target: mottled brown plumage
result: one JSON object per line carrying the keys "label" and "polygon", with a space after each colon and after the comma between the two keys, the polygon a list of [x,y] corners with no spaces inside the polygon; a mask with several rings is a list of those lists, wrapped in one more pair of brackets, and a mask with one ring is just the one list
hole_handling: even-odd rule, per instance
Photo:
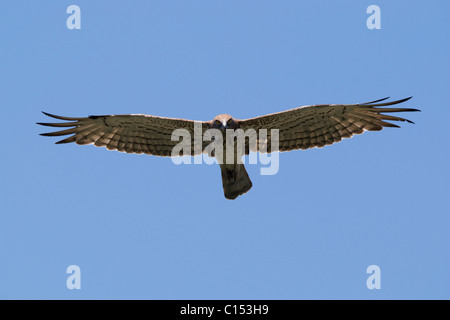
{"label": "mottled brown plumage", "polygon": [[[171,140],[173,131],[177,129],[186,129],[191,135],[192,139],[188,142],[191,156],[201,154],[210,142],[204,141],[197,142],[194,138],[195,124],[197,123],[203,135],[207,129],[217,129],[223,132],[227,129],[253,129],[257,131],[261,129],[267,129],[268,137],[264,141],[258,136],[257,143],[251,145],[247,143],[245,153],[252,151],[259,151],[260,146],[267,146],[267,152],[271,152],[272,138],[270,134],[271,129],[279,129],[279,151],[303,150],[316,147],[320,148],[367,131],[378,131],[386,127],[399,127],[387,121],[412,121],[383,113],[411,112],[420,110],[409,108],[386,108],[406,101],[411,98],[388,102],[384,102],[387,98],[379,100],[361,104],[341,105],[319,105],[305,106],[281,112],[243,120],[236,119],[226,114],[219,115],[210,121],[196,121],[147,115],[107,115],[78,118],[63,117],[45,113],[44,115],[69,122],[53,123],[37,123],[41,125],[68,129],[56,132],[41,134],[45,136],[54,136],[73,135],[58,142],[63,143],[92,144],[105,147],[109,150],[117,150],[121,152],[146,154],[160,156],[172,156],[172,149],[180,142]],[[249,190],[252,185],[244,166],[235,162],[231,164],[226,163],[220,164],[222,175],[223,187],[226,198],[233,199]]]}

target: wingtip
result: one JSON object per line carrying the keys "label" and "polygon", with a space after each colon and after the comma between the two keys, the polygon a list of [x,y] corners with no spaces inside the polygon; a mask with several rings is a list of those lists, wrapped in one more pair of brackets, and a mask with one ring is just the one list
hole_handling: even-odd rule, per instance
{"label": "wingtip", "polygon": [[49,117],[61,120],[70,121],[79,121],[84,119],[82,118],[72,117],[68,117],[56,115],[42,111],[43,114]]}
{"label": "wingtip", "polygon": [[369,102],[363,103],[360,105],[372,105],[377,107],[380,106],[384,106],[398,104],[405,102],[414,97],[412,96],[409,97],[389,102],[382,102],[390,99],[390,97],[386,97],[381,99]]}
{"label": "wingtip", "polygon": [[413,96],[411,96],[406,98],[399,100],[398,99],[399,103],[405,102],[411,99]]}
{"label": "wingtip", "polygon": [[413,97],[411,96],[412,97],[402,98],[404,99],[395,100],[390,102],[386,102],[385,106],[386,105],[394,105],[403,103],[411,99]]}
{"label": "wingtip", "polygon": [[390,96],[387,97],[373,101],[362,103],[362,105],[372,104],[382,102],[380,101],[384,101],[390,98]]}
{"label": "wingtip", "polygon": [[52,132],[48,132],[50,133],[41,133],[38,135],[43,136],[49,137],[54,135],[54,133]]}
{"label": "wingtip", "polygon": [[44,111],[41,111],[43,114],[49,117],[56,118],[58,118],[58,116]]}

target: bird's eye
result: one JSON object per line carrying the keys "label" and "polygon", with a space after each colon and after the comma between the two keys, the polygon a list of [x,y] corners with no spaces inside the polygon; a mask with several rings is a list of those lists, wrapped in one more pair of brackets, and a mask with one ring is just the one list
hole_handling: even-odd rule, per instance
{"label": "bird's eye", "polygon": [[227,122],[227,125],[229,125],[233,122],[232,121],[230,118]]}
{"label": "bird's eye", "polygon": [[215,120],[215,124],[218,125],[222,124],[221,123],[219,120]]}

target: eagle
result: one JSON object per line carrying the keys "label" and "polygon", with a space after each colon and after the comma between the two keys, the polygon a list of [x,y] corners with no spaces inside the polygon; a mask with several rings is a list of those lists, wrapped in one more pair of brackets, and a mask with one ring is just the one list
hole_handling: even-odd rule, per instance
{"label": "eagle", "polygon": [[[392,113],[421,111],[417,109],[390,107],[407,101],[412,97],[387,102],[388,97],[370,102],[354,104],[337,104],[307,105],[280,112],[243,120],[234,118],[228,114],[220,114],[210,121],[198,121],[141,114],[103,115],[94,115],[79,118],[59,116],[43,112],[45,115],[66,122],[48,123],[36,123],[40,125],[66,129],[54,132],[40,134],[44,136],[59,136],[72,135],[55,144],[75,143],[82,145],[92,144],[121,152],[143,154],[166,157],[177,156],[193,156],[205,153],[218,159],[221,171],[224,194],[226,199],[234,199],[252,189],[252,183],[242,162],[236,159],[253,151],[268,153],[275,151],[284,152],[301,149],[320,148],[367,131],[379,131],[386,127],[400,127],[388,121],[401,121],[414,123],[407,119],[385,113]],[[174,155],[173,150],[179,143],[172,135],[177,129],[195,136],[196,127],[203,134],[209,130],[215,130],[223,135],[224,142],[226,130],[254,130],[259,133],[263,129],[270,131],[277,130],[278,135],[266,134],[264,136],[257,134],[255,143],[245,142],[242,153],[236,153],[232,161],[225,161],[223,156],[207,150],[207,146],[215,139],[208,141],[191,138],[184,145],[183,153]],[[268,147],[277,144],[276,150]],[[279,139],[275,144],[274,138]]]}

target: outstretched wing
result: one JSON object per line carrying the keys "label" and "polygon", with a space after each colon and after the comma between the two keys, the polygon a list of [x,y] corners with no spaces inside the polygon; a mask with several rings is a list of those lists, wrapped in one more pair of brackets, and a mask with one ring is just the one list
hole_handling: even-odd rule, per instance
{"label": "outstretched wing", "polygon": [[272,137],[270,129],[279,129],[279,151],[303,150],[316,147],[320,148],[340,141],[344,138],[349,138],[356,134],[360,134],[366,131],[378,131],[386,127],[400,127],[384,120],[413,122],[400,117],[382,114],[387,113],[421,111],[416,109],[406,108],[384,108],[407,101],[410,97],[401,100],[384,102],[387,98],[361,104],[343,105],[320,105],[304,106],[282,112],[239,121],[240,126],[243,130],[254,129],[258,133],[260,129],[267,129],[267,141],[258,134],[257,144],[250,145],[249,150],[264,152],[265,145],[267,152],[271,152]]}
{"label": "outstretched wing", "polygon": [[[190,148],[189,154],[180,154],[183,155],[194,155],[201,154],[203,150],[202,139],[204,131],[209,127],[208,122],[194,121],[182,119],[158,117],[149,115],[111,115],[91,116],[83,118],[62,117],[43,112],[47,116],[69,122],[51,123],[37,123],[41,125],[60,128],[70,127],[64,130],[50,133],[43,133],[42,136],[62,136],[72,134],[74,135],[57,142],[57,144],[75,142],[80,145],[91,144],[101,147],[105,147],[109,150],[117,150],[121,152],[155,155],[158,156],[171,156],[172,149],[182,141],[182,145]],[[172,142],[172,133],[177,129],[185,129],[182,136]],[[194,139],[194,128],[200,136],[199,140]],[[187,133],[190,133],[190,139],[187,139]]]}

